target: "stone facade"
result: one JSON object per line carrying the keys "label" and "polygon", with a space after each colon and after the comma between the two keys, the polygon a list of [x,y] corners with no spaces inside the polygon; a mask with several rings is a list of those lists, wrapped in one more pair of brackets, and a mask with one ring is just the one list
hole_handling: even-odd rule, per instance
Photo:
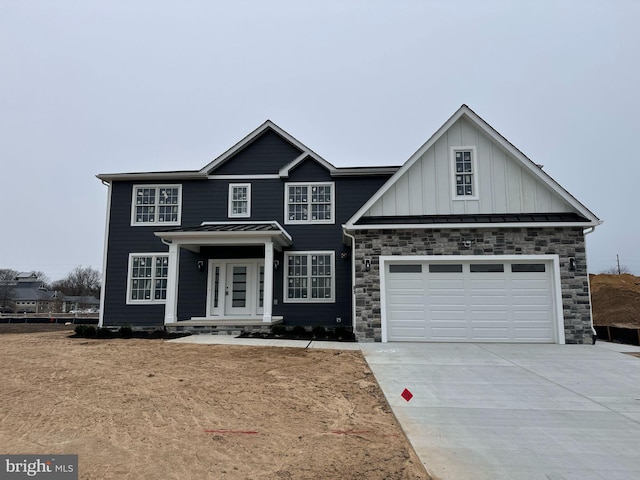
{"label": "stone facade", "polygon": [[[381,317],[379,256],[402,255],[530,255],[555,254],[559,255],[565,338],[566,343],[591,343],[593,339],[589,285],[583,229],[579,227],[573,228],[523,228],[483,229],[439,229],[363,230],[355,233],[355,299],[356,305],[355,334],[358,341],[381,341]],[[569,257],[575,257],[577,267],[572,271],[569,267]],[[370,271],[365,271],[364,259],[370,259]]]}

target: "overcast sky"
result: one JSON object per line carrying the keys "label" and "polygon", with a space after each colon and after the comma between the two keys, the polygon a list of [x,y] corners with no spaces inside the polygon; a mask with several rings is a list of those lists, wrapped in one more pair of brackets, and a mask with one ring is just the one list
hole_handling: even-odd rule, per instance
{"label": "overcast sky", "polygon": [[636,190],[640,182],[640,156],[636,150],[640,131],[640,1],[402,1],[168,1],[0,0],[0,268],[43,271],[54,281],[79,265],[102,269],[107,188],[94,176],[99,173],[199,169],[269,118],[336,166],[402,165],[464,102],[606,222],[586,238],[591,272],[615,266],[616,256],[636,274],[640,274],[640,228]]}

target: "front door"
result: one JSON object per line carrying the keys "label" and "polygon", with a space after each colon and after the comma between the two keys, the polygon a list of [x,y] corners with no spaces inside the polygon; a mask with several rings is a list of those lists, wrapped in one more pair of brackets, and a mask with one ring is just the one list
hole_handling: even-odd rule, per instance
{"label": "front door", "polygon": [[207,316],[257,316],[262,314],[263,308],[262,300],[263,284],[264,260],[209,260],[209,280]]}

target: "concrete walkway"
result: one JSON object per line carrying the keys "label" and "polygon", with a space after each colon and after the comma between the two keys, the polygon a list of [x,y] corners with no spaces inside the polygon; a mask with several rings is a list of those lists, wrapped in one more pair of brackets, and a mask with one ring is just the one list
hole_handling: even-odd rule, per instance
{"label": "concrete walkway", "polygon": [[[442,480],[468,480],[588,479],[625,480],[640,478],[640,359],[619,352],[630,351],[640,352],[640,348],[599,342],[595,345],[418,344],[414,343],[360,344],[361,348],[392,408],[411,442],[431,475]],[[399,395],[407,387],[415,396],[408,402]]]}
{"label": "concrete walkway", "polygon": [[[426,343],[354,343],[283,340],[240,339],[229,336],[197,335],[178,339],[171,342],[362,350],[365,357],[402,427],[430,474],[439,480],[627,480],[640,478],[640,359],[620,352],[640,352],[638,347],[600,342],[595,345],[440,344]],[[400,395],[406,387],[415,396],[408,402]]]}

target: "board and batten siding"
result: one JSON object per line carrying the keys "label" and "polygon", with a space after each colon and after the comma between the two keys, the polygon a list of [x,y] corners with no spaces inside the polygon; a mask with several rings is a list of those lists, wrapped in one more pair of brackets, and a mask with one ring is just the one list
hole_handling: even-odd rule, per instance
{"label": "board and batten siding", "polygon": [[[363,216],[490,214],[495,213],[555,213],[575,210],[484,133],[462,117],[401,176]],[[475,147],[476,157],[477,199],[454,199],[453,188],[451,151],[452,147]]]}

